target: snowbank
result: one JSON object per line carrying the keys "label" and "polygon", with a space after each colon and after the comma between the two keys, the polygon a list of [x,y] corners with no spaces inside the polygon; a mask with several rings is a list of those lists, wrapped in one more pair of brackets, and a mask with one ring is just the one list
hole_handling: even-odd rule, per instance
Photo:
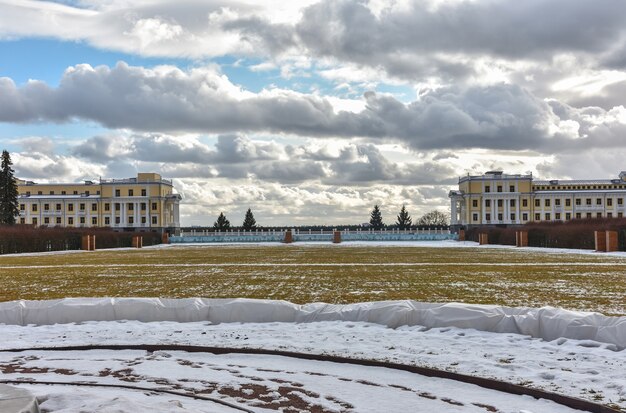
{"label": "snowbank", "polygon": [[44,325],[90,321],[136,320],[141,322],[168,321],[184,322],[205,321],[216,323],[243,322],[296,322],[303,323],[321,321],[360,321],[380,324],[393,328],[405,325],[421,325],[429,328],[442,327],[470,328],[488,332],[524,334],[550,341],[561,337],[610,343],[621,349],[626,348],[626,317],[610,317],[597,313],[577,312],[549,307],[538,308],[514,308],[489,305],[477,305],[457,303],[440,304],[411,301],[386,301],[341,305],[318,303],[299,305],[284,301],[237,299],[213,299],[199,298],[177,299],[142,298],[70,298],[61,300],[29,301],[24,300],[0,303],[0,323],[23,325],[33,324]]}

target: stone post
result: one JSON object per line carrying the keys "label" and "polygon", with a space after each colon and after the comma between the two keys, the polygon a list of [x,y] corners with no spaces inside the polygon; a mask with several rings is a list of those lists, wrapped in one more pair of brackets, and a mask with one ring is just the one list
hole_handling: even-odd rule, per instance
{"label": "stone post", "polygon": [[618,235],[617,231],[606,231],[606,234],[605,251],[608,252],[618,251]]}
{"label": "stone post", "polygon": [[595,247],[596,252],[606,252],[606,232],[604,231],[594,231]]}
{"label": "stone post", "polygon": [[82,250],[90,251],[94,251],[96,249],[95,246],[95,235],[83,235],[82,238]]}
{"label": "stone post", "polygon": [[291,230],[286,230],[284,236],[284,243],[293,243],[293,235]]}
{"label": "stone post", "polygon": [[519,247],[527,247],[528,245],[528,231],[516,231],[516,246]]}
{"label": "stone post", "polygon": [[341,243],[341,232],[336,230],[333,233],[333,243]]}
{"label": "stone post", "polygon": [[140,235],[134,235],[132,238],[132,247],[135,248],[142,248],[143,246],[143,237]]}

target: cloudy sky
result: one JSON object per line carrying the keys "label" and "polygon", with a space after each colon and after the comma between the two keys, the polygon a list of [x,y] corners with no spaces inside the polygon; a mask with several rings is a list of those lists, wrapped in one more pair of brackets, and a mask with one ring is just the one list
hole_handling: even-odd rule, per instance
{"label": "cloudy sky", "polygon": [[17,176],[39,182],[132,177],[139,171],[155,171],[173,180],[184,198],[181,214],[182,225],[211,225],[221,210],[237,225],[249,206],[261,225],[366,222],[372,205],[381,204],[385,220],[391,223],[403,203],[415,218],[432,209],[448,210],[447,193],[462,175],[500,168],[510,173],[531,173],[542,178],[609,178],[626,169],[626,10],[623,0],[484,0],[303,0],[297,1],[231,0],[68,0],[62,1],[0,0],[0,146],[11,151]]}

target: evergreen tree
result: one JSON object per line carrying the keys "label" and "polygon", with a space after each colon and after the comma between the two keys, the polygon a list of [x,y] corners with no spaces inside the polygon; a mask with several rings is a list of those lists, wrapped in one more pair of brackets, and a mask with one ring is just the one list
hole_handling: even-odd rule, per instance
{"label": "evergreen tree", "polygon": [[0,224],[11,225],[15,224],[19,211],[17,182],[14,176],[14,171],[11,167],[12,163],[9,152],[5,150],[2,153],[0,167]]}
{"label": "evergreen tree", "polygon": [[242,226],[244,230],[248,231],[256,229],[256,221],[250,208],[249,207],[246,213]]}
{"label": "evergreen tree", "polygon": [[447,226],[449,222],[449,216],[442,212],[435,210],[427,213],[418,220],[418,225],[441,226]]}
{"label": "evergreen tree", "polygon": [[380,209],[378,205],[375,205],[374,208],[371,213],[370,220],[370,226],[374,229],[382,229],[384,226]]}
{"label": "evergreen tree", "polygon": [[403,205],[397,217],[397,221],[396,223],[399,229],[408,229],[411,227],[412,223],[412,219],[406,210],[405,205]]}
{"label": "evergreen tree", "polygon": [[230,223],[229,221],[221,211],[220,214],[217,219],[213,226],[215,230],[224,231],[230,229]]}

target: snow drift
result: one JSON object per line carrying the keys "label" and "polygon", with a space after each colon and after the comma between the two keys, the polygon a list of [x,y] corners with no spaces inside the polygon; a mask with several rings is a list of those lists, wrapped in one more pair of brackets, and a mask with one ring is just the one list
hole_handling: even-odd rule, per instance
{"label": "snow drift", "polygon": [[214,323],[247,322],[280,322],[355,321],[381,324],[393,328],[405,325],[421,325],[429,328],[442,327],[470,328],[490,332],[523,334],[551,341],[560,337],[601,342],[613,344],[620,349],[626,348],[626,317],[610,317],[598,313],[570,311],[551,307],[535,308],[515,308],[490,305],[479,305],[456,303],[439,304],[418,302],[409,300],[373,302],[341,305],[320,303],[300,305],[284,301],[241,299],[213,299],[199,298],[177,299],[143,298],[68,298],[59,300],[29,301],[22,300],[0,303],[0,323],[23,325],[44,325],[90,321],[136,320],[141,322],[168,321],[182,322],[209,321]]}

